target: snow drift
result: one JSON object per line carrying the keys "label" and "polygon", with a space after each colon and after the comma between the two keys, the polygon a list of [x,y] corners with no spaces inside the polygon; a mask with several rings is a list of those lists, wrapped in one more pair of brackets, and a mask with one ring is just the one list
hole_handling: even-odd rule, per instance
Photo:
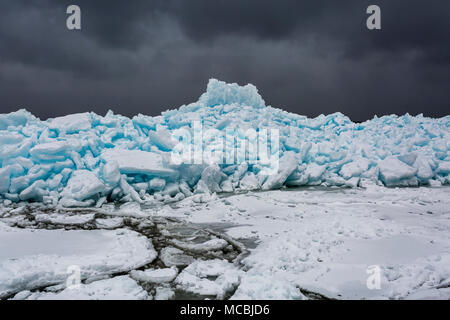
{"label": "snow drift", "polygon": [[[0,115],[0,197],[5,204],[22,201],[35,201],[68,207],[100,205],[106,201],[167,202],[176,201],[192,195],[201,201],[211,193],[313,185],[358,187],[373,184],[392,186],[444,185],[450,183],[450,116],[437,119],[409,115],[376,117],[363,123],[354,123],[342,114],[321,115],[313,119],[267,106],[253,85],[240,86],[211,79],[205,92],[197,102],[164,112],[160,116],[152,117],[139,114],[131,119],[109,111],[104,117],[93,113],[74,114],[42,121],[25,110]],[[171,137],[180,130],[194,131],[194,121],[200,122],[204,128],[213,128],[221,132],[232,129],[242,136],[248,128],[279,130],[279,171],[272,175],[265,174],[260,165],[243,162],[234,164],[174,164],[169,157],[177,142]]]}

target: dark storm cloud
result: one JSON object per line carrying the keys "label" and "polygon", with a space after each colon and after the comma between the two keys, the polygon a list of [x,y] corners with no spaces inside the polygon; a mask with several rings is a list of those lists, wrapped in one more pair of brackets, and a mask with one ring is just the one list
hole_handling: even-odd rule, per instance
{"label": "dark storm cloud", "polygon": [[[283,1],[264,0],[254,1],[243,0],[235,1],[214,1],[193,0],[189,1],[176,1],[172,8],[174,15],[190,37],[198,41],[214,40],[219,36],[228,34],[249,35],[265,39],[303,39],[309,35],[327,39],[334,38],[343,44],[347,53],[355,55],[369,54],[382,51],[393,52],[416,49],[424,53],[425,58],[432,61],[449,63],[450,35],[450,6],[446,0],[425,1],[421,0],[400,1],[384,0],[372,1],[357,0],[335,1],[324,0],[308,1],[289,0]],[[369,33],[365,27],[365,18],[364,13],[369,4],[378,4],[382,9],[383,31]]]}
{"label": "dark storm cloud", "polygon": [[[199,0],[156,1],[142,0],[123,1],[83,0],[70,1],[56,0],[27,1],[23,0],[7,0],[0,3],[0,112],[8,112],[23,107],[44,118],[75,112],[92,110],[102,114],[109,108],[126,115],[141,113],[156,115],[168,108],[195,101],[203,91],[210,76],[242,84],[250,82],[256,85],[268,104],[308,116],[341,111],[356,120],[364,120],[376,114],[424,113],[431,116],[447,115],[450,96],[450,4],[446,1],[395,1],[379,0],[375,1],[355,0],[339,1]],[[65,27],[66,9],[69,4],[78,4],[82,10],[82,31],[68,31]],[[382,9],[382,31],[368,31],[365,26],[367,5],[377,3]]]}

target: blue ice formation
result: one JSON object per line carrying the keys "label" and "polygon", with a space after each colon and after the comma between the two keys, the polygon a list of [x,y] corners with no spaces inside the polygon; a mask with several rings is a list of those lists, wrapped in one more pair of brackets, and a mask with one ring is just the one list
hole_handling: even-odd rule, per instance
{"label": "blue ice formation", "polygon": [[[107,201],[130,201],[143,202],[152,201],[173,202],[192,196],[200,201],[212,193],[315,185],[352,187],[373,185],[397,186],[442,185],[450,183],[450,116],[437,119],[409,115],[376,117],[363,123],[354,123],[341,113],[322,115],[312,119],[267,106],[253,85],[240,86],[211,79],[205,92],[197,102],[164,112],[160,116],[152,117],[139,114],[131,119],[109,111],[105,116],[90,113],[74,114],[42,121],[25,110],[0,115],[0,198],[5,204],[22,201],[33,201],[68,207],[98,206]],[[279,133],[279,170],[271,175],[266,175],[258,164],[244,162],[229,164],[188,163],[174,164],[169,157],[176,145],[173,135],[183,129],[193,133],[196,120],[204,129],[213,128],[221,133],[231,129],[242,137],[248,129],[277,129]]]}

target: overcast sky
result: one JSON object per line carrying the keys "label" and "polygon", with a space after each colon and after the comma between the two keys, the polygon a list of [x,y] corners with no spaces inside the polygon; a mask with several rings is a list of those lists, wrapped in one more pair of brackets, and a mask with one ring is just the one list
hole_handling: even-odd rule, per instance
{"label": "overcast sky", "polygon": [[[309,116],[339,111],[358,121],[386,114],[423,113],[428,116],[440,117],[450,113],[450,2],[446,0],[348,0],[342,1],[300,0],[184,0],[174,1],[132,0],[128,1],[102,0],[2,0],[0,4],[0,114],[25,108],[43,119],[76,112],[93,111],[103,115],[108,109],[129,116],[139,113],[152,115],[196,101],[206,87],[208,79],[212,77],[241,84],[254,83],[268,105]],[[82,31],[69,31],[66,27],[66,7],[71,4],[80,5],[82,12]],[[366,7],[374,3],[381,7],[382,30],[371,31],[366,28]]]}

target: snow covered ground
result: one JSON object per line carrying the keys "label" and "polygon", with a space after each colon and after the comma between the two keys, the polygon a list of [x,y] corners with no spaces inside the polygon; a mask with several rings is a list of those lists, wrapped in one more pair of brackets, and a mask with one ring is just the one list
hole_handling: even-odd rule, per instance
{"label": "snow covered ground", "polygon": [[[369,188],[331,188],[314,187],[214,196],[206,203],[197,203],[192,197],[171,205],[148,208],[136,204],[117,207],[106,205],[93,211],[69,215],[63,212],[49,214],[43,219],[39,210],[31,214],[35,219],[24,216],[26,210],[2,206],[0,222],[0,287],[2,296],[17,299],[163,299],[181,298],[256,299],[310,299],[325,298],[350,299],[450,299],[450,187],[390,188],[373,186]],[[84,281],[79,289],[69,289],[65,287],[67,265],[79,264]],[[225,248],[233,245],[233,238],[247,246],[249,252],[241,251],[245,256],[235,254],[225,255]],[[368,288],[367,283],[374,266],[380,269],[379,288]],[[156,224],[162,238],[144,231]],[[104,229],[88,230],[101,225]]]}
{"label": "snow covered ground", "polygon": [[[394,189],[374,187],[367,189],[345,189],[309,188],[293,190],[258,192],[218,198],[205,204],[198,204],[187,199],[178,204],[177,208],[165,207],[159,211],[157,215],[182,217],[192,222],[212,224],[223,223],[227,234],[244,242],[257,242],[257,246],[242,262],[246,271],[242,274],[240,284],[232,299],[289,299],[304,298],[310,291],[329,298],[345,299],[414,298],[450,298],[450,187]],[[380,266],[380,288],[370,290],[367,286],[367,281],[371,275],[367,272],[369,266]]]}

